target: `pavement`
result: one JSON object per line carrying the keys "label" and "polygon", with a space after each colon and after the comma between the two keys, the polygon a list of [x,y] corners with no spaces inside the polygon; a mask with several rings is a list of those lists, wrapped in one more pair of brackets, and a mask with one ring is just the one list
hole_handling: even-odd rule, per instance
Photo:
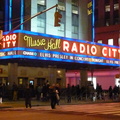
{"label": "pavement", "polygon": [[[109,103],[116,102],[118,101],[108,100],[98,100],[94,101],[88,100],[72,100],[71,103],[66,103],[68,102],[64,99],[60,100],[60,105],[76,105],[89,104],[104,103]],[[25,108],[25,103],[24,99],[20,99],[22,100],[13,101],[7,100],[3,100],[2,104],[1,102],[0,105],[0,109],[9,108]],[[42,101],[34,99],[32,99],[32,108],[44,106],[49,106],[50,108],[50,101]]]}

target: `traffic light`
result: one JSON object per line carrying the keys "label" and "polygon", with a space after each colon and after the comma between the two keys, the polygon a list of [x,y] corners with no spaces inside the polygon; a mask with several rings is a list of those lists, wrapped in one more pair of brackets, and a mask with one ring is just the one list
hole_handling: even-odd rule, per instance
{"label": "traffic light", "polygon": [[54,25],[55,27],[60,26],[60,24],[62,16],[59,12],[55,12],[54,17]]}
{"label": "traffic light", "polygon": [[0,30],[0,41],[2,39],[3,35],[3,30]]}

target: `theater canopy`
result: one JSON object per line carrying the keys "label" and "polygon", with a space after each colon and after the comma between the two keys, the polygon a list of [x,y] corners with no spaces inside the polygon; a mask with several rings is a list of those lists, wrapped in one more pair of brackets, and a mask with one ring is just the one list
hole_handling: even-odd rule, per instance
{"label": "theater canopy", "polygon": [[90,42],[82,40],[75,39],[62,37],[58,36],[48,35],[49,34],[44,34],[33,32],[22,30],[16,30],[11,33],[7,32],[4,33],[3,39],[1,42],[0,59],[9,59],[22,58],[31,59],[51,61],[75,63],[93,64],[96,65],[115,66],[119,66],[120,62],[120,48],[116,46],[111,46],[103,44]]}

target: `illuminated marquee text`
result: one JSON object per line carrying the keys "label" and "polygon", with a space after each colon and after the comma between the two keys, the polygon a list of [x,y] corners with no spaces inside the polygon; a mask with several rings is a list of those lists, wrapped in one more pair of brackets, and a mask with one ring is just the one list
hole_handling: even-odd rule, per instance
{"label": "illuminated marquee text", "polygon": [[3,41],[2,45],[3,43],[3,48],[7,48],[14,47],[16,46],[16,42],[17,36],[16,34],[11,34],[13,35],[9,35],[3,36]]}
{"label": "illuminated marquee text", "polygon": [[85,46],[85,45],[81,43],[77,43],[75,42],[71,44],[67,41],[64,41],[63,44],[63,50],[64,52],[68,52],[80,54],[86,54],[84,53],[95,55],[97,54],[97,50],[96,46],[92,45],[92,46],[89,45]]}
{"label": "illuminated marquee text", "polygon": [[60,47],[60,41],[62,40],[58,39],[51,39],[53,38],[49,39],[43,39],[45,38],[35,40],[30,36],[25,35],[24,38],[24,39],[27,43],[27,47],[35,47],[44,46],[44,50],[50,50],[59,49]]}
{"label": "illuminated marquee text", "polygon": [[102,47],[101,45],[101,49],[99,49],[100,50],[102,51],[99,51],[98,50],[98,48],[97,45],[86,44],[82,43],[74,42],[73,43],[68,41],[63,41],[63,51],[66,52],[74,53],[79,54],[84,54],[88,55],[99,56],[97,54],[99,53],[97,52],[102,52],[101,53],[102,56],[100,57],[107,57],[111,58],[109,57],[115,58],[120,56],[120,49],[116,48],[106,47]]}
{"label": "illuminated marquee text", "polygon": [[3,41],[2,45],[3,43],[3,48],[7,48],[14,47],[16,46],[16,42],[17,36],[16,34],[13,34],[9,35],[3,36]]}

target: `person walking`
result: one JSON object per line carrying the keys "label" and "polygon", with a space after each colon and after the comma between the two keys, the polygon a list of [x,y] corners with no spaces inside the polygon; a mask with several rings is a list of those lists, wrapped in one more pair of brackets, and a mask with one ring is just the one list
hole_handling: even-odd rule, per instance
{"label": "person walking", "polygon": [[55,85],[53,85],[49,87],[50,92],[49,90],[50,95],[51,105],[52,110],[53,108],[54,110],[57,102],[56,92],[56,88]]}
{"label": "person walking", "polygon": [[56,84],[56,92],[57,102],[56,100],[57,104],[58,106],[60,103],[59,104],[60,100],[60,88],[59,84]]}
{"label": "person walking", "polygon": [[13,100],[16,101],[17,100],[18,88],[17,84],[14,82],[12,86],[13,96]]}
{"label": "person walking", "polygon": [[71,88],[69,83],[66,89],[67,101],[67,103],[71,103]]}
{"label": "person walking", "polygon": [[3,87],[1,82],[0,84],[0,103],[2,103],[3,91]]}
{"label": "person walking", "polygon": [[27,85],[27,86],[24,93],[25,99],[25,104],[26,108],[30,107],[31,108],[32,107],[31,104],[32,91],[31,90],[29,87],[29,85]]}

